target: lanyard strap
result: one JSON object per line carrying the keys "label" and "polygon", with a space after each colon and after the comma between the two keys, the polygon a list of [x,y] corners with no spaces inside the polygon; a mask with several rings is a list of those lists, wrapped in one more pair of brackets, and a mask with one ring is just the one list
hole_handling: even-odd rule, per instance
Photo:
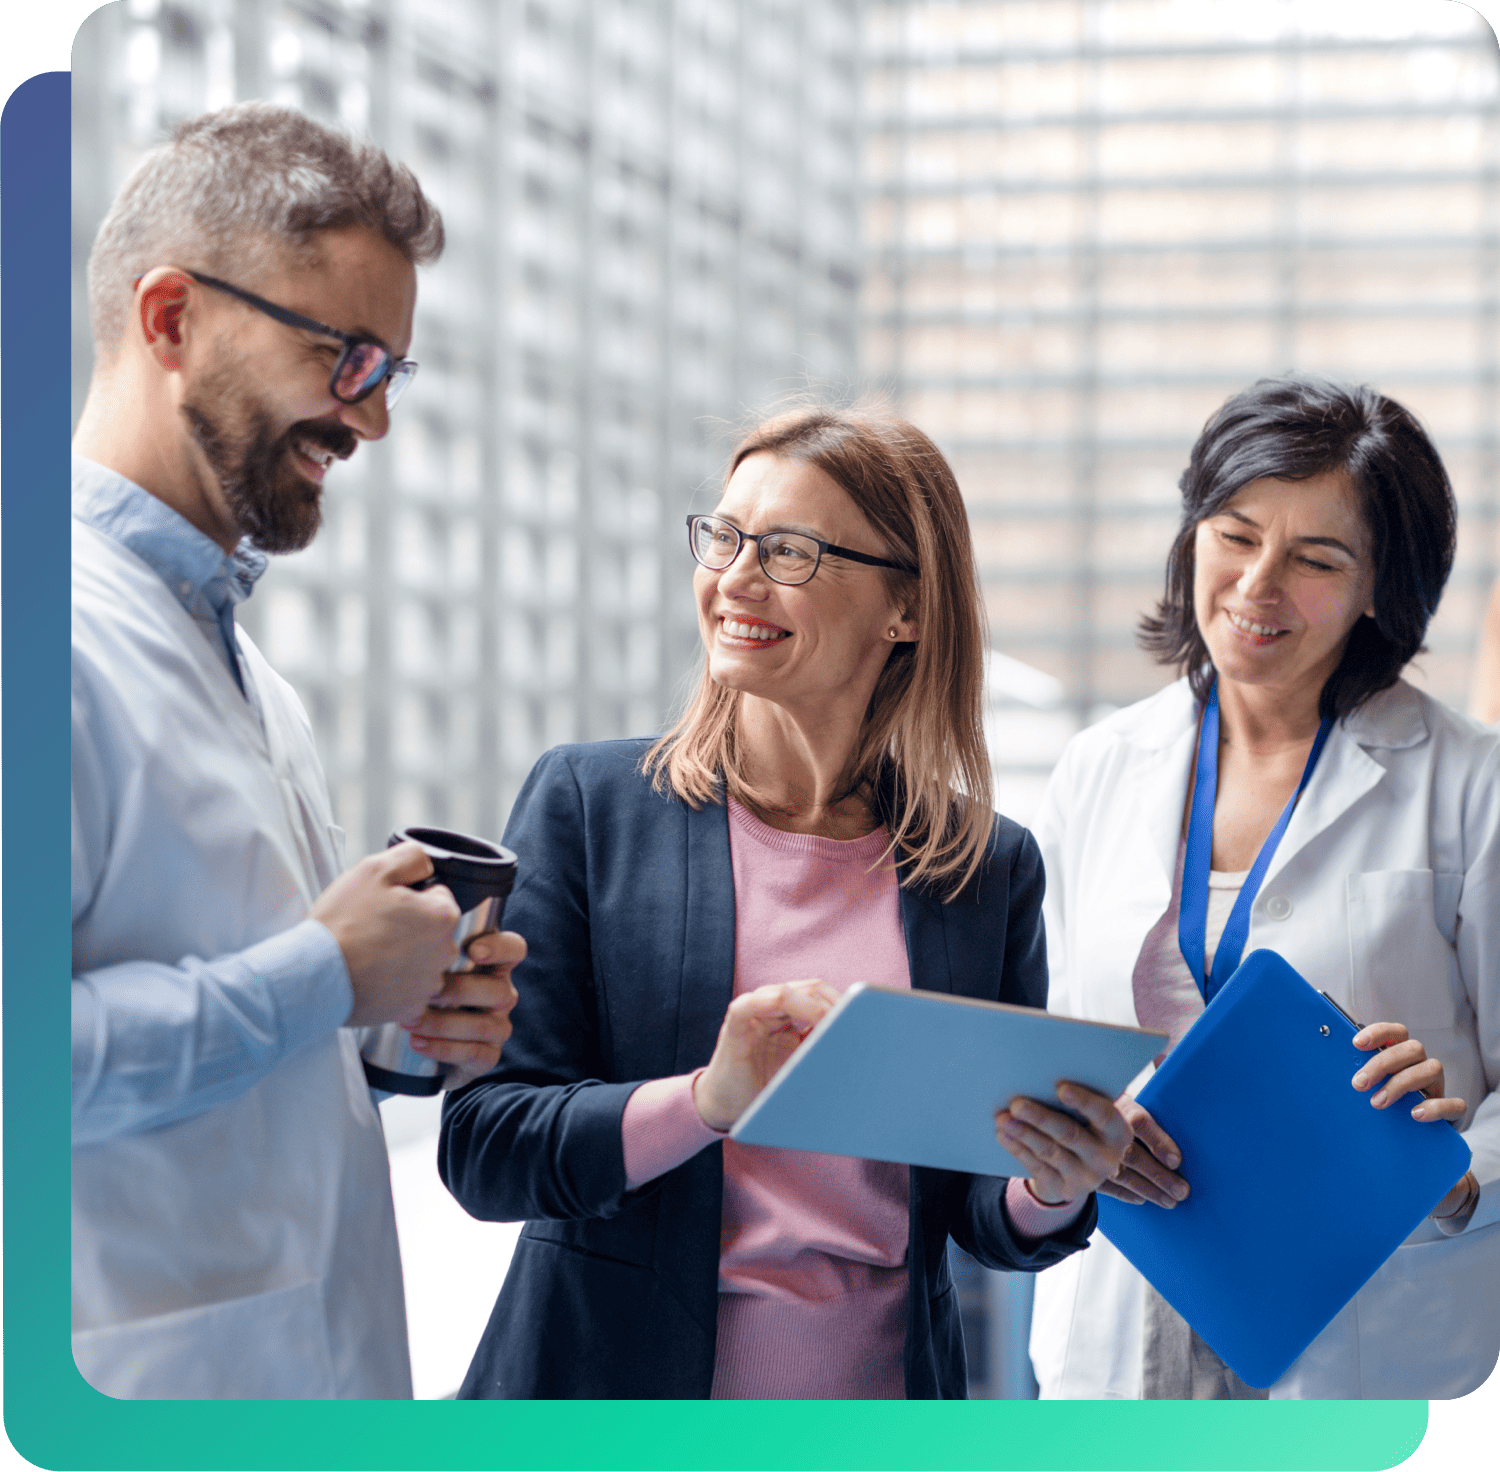
{"label": "lanyard strap", "polygon": [[1248,933],[1251,908],[1295,806],[1310,779],[1332,727],[1332,720],[1324,718],[1316,735],[1300,781],[1263,844],[1235,902],[1216,950],[1212,973],[1205,978],[1206,928],[1217,776],[1220,717],[1216,680],[1209,693],[1198,738],[1195,785],[1186,845],[1178,928],[1180,950],[1206,1002],[1210,1002],[1238,966]]}

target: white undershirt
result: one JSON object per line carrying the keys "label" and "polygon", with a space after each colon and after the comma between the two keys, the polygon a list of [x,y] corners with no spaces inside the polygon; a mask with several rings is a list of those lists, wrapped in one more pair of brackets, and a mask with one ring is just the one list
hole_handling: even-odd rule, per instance
{"label": "white undershirt", "polygon": [[[1167,910],[1147,934],[1133,971],[1133,991],[1139,1025],[1168,1033],[1170,1052],[1203,1009],[1202,995],[1179,949],[1178,927],[1185,848],[1185,839],[1179,843],[1172,893]],[[1248,872],[1210,871],[1205,942],[1205,964],[1211,972],[1216,949]]]}

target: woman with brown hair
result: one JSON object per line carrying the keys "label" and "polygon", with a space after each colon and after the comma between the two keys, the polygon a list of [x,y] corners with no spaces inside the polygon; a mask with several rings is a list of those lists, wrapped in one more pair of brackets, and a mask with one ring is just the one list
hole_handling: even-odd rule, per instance
{"label": "woman with brown hair", "polygon": [[1043,1007],[1046,997],[1041,864],[1029,834],[993,813],[981,722],[983,616],[962,496],[940,451],[913,426],[873,414],[809,408],[764,421],[739,443],[715,514],[688,518],[705,673],[684,717],[665,738],[556,749],[541,760],[518,798],[505,839],[523,858],[506,919],[529,937],[504,1064],[446,1104],[439,1168],[458,1201],[480,1219],[528,1220],[462,1397],[963,1397],[967,1390],[961,1328],[946,1252],[949,1236],[988,1266],[1035,1271],[1081,1246],[1096,1217],[1091,1191],[1117,1171],[1131,1136],[1111,1100],[1065,1085],[1063,1098],[1088,1124],[1022,1099],[995,1116],[1002,1142],[1032,1170],[1025,1182],[740,1144],[724,1135],[810,1028],[854,980]]}

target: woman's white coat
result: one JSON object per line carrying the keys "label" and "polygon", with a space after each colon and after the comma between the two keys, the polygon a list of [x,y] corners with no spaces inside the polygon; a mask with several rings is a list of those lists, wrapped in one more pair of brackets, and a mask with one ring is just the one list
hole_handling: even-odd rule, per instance
{"label": "woman's white coat", "polygon": [[[1483,1194],[1466,1231],[1449,1239],[1426,1221],[1289,1369],[1271,1392],[1277,1398],[1451,1398],[1485,1380],[1500,1350],[1500,735],[1441,706],[1402,681],[1337,723],[1256,896],[1245,950],[1274,949],[1357,1019],[1402,1021],[1445,1066],[1446,1092],[1468,1101],[1463,1127]],[[1168,906],[1196,737],[1197,707],[1185,680],[1081,733],[1069,745],[1050,781],[1035,828],[1045,864],[1051,1011],[1136,1026],[1132,975],[1144,938]],[[1141,1394],[1141,1278],[1097,1232],[1088,1249],[1039,1275],[1030,1349],[1043,1396],[1132,1398]],[[1287,1232],[1319,1231],[1291,1199],[1284,1203]],[[1295,1108],[1295,1101],[1267,1098],[1246,1107]]]}

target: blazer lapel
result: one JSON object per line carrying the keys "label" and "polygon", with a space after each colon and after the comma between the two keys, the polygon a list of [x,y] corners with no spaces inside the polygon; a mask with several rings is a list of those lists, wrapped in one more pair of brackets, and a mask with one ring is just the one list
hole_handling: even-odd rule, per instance
{"label": "blazer lapel", "polygon": [[735,903],[729,840],[727,807],[722,800],[705,803],[699,811],[680,804],[686,823],[684,940],[675,1067],[683,1073],[708,1063],[733,993],[735,954]]}
{"label": "blazer lapel", "polygon": [[900,907],[913,989],[952,994],[954,988],[944,931],[945,907],[938,901],[917,890],[906,887],[903,865],[902,885],[899,891]]}

